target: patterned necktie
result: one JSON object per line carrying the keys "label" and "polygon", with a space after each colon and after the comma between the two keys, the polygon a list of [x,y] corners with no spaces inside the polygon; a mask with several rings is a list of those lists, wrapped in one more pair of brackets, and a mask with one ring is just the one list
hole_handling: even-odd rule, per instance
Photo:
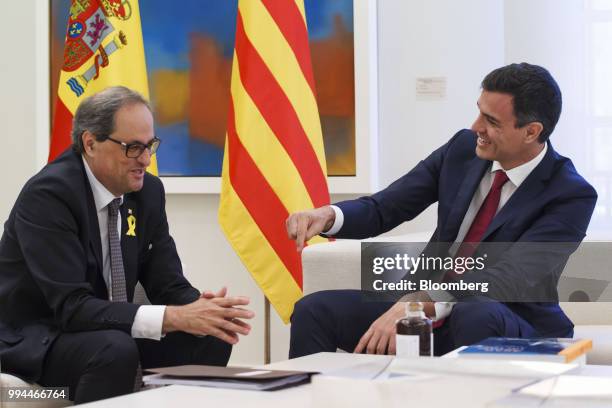
{"label": "patterned necktie", "polygon": [[109,241],[111,268],[111,292],[112,300],[116,302],[127,302],[127,296],[125,275],[120,242],[117,225],[121,198],[115,198],[108,206],[108,225]]}
{"label": "patterned necktie", "polygon": [[[127,302],[126,282],[120,242],[117,226],[121,199],[116,197],[108,206],[108,225],[111,271],[111,299],[115,302]],[[142,384],[142,371],[140,363],[138,364],[135,380],[134,391],[139,391]]]}

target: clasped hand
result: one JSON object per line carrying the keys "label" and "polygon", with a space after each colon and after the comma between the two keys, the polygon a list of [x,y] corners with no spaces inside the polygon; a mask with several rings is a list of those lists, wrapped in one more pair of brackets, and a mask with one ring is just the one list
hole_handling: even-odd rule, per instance
{"label": "clasped hand", "polygon": [[203,292],[198,300],[183,306],[167,306],[164,317],[163,332],[181,331],[196,335],[212,335],[232,345],[239,341],[238,334],[248,335],[252,327],[241,319],[251,319],[255,316],[253,311],[241,307],[249,304],[249,298],[242,296],[228,297],[226,287],[215,293],[208,291]]}

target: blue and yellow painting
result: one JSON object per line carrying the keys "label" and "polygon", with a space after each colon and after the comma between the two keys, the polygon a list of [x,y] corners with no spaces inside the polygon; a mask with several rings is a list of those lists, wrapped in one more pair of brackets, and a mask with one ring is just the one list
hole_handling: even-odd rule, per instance
{"label": "blue and yellow painting", "polygon": [[[140,0],[140,8],[151,101],[155,115],[156,134],[164,141],[158,153],[158,168],[160,176],[219,176],[221,172],[228,106],[237,8],[238,0],[183,0],[170,2],[161,0]],[[317,98],[321,119],[329,175],[355,175],[354,57],[353,40],[353,0],[305,0],[305,4]],[[54,1],[52,3],[52,54],[51,59],[52,95],[56,94],[70,0]]]}

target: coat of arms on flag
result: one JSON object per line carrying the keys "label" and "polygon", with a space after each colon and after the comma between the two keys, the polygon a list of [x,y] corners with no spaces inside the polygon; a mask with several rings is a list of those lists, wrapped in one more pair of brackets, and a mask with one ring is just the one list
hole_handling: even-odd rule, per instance
{"label": "coat of arms on flag", "polygon": [[[93,1],[89,0],[76,0],[71,6],[64,52],[64,62],[62,71],[71,72],[78,70],[94,56],[96,56],[83,74],[71,77],[66,81],[66,85],[79,97],[83,94],[85,88],[89,82],[98,78],[101,69],[108,66],[110,62],[110,55],[127,45],[127,37],[123,31],[114,29],[111,19],[129,20],[131,13],[131,8],[128,1],[108,0]],[[109,35],[113,39],[104,47],[102,43]]]}
{"label": "coat of arms on flag", "polygon": [[[62,66],[60,73],[49,156],[50,162],[72,144],[71,133],[73,116],[82,100],[110,86],[125,86],[140,93],[145,99],[149,98],[148,84],[142,35],[139,4],[138,0],[71,0],[69,9],[65,10],[68,16]],[[158,174],[155,155],[148,170],[154,174]]]}

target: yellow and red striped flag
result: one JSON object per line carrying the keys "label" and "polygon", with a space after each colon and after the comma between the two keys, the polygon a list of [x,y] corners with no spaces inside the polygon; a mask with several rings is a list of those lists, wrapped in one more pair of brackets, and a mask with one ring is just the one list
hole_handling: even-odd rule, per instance
{"label": "yellow and red striped flag", "polygon": [[[64,61],[60,75],[49,157],[50,162],[71,145],[70,134],[73,116],[78,106],[83,99],[110,86],[125,86],[140,93],[144,98],[149,99],[148,85],[138,0],[72,0],[64,50]],[[155,155],[147,171],[157,175],[157,165]]]}
{"label": "yellow and red striped flag", "polygon": [[[308,41],[307,27],[303,0],[239,0],[235,45],[231,83],[231,93],[222,177],[222,187],[219,211],[219,222],[228,240],[283,321],[288,322],[295,303],[302,295],[302,278],[301,259],[294,242],[288,239],[284,223],[290,213],[329,204],[326,176],[326,164]],[[316,237],[309,242],[324,242],[324,238]]]}

